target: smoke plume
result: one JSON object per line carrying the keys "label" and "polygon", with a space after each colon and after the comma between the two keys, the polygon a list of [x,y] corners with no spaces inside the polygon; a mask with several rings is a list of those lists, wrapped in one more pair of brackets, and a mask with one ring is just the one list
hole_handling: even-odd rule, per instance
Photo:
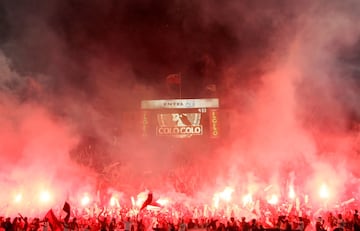
{"label": "smoke plume", "polygon": [[[285,184],[291,177],[291,182],[308,194],[317,185],[325,181],[334,189],[349,182],[357,181],[359,173],[357,169],[359,147],[356,137],[360,115],[359,106],[359,32],[358,26],[360,5],[357,0],[339,1],[303,1],[299,2],[273,1],[148,1],[95,1],[40,1],[36,7],[26,2],[3,1],[0,6],[0,150],[3,162],[0,172],[1,186],[13,189],[13,195],[4,195],[1,204],[9,204],[16,193],[32,189],[33,194],[40,187],[53,187],[57,193],[57,201],[65,200],[69,193],[75,195],[82,192],[77,186],[82,181],[84,190],[100,190],[105,185],[133,195],[147,187],[161,191],[174,191],[195,197],[228,185],[238,187],[242,192],[263,190],[269,185]],[[205,138],[180,140],[139,137],[135,128],[140,122],[140,100],[172,98],[166,88],[165,77],[172,73],[182,73],[182,98],[209,98],[206,86],[215,84],[220,103],[222,137],[216,141]],[[2,210],[14,214],[14,206],[6,206]]]}

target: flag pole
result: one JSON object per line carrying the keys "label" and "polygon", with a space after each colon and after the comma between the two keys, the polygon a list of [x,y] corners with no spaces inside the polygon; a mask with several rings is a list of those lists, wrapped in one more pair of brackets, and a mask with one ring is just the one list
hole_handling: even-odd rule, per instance
{"label": "flag pole", "polygon": [[180,83],[179,90],[180,99],[182,99],[182,76],[180,71],[179,75],[180,79]]}

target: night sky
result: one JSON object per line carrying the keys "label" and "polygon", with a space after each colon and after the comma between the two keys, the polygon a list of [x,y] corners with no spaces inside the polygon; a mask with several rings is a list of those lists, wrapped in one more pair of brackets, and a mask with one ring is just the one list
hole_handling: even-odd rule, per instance
{"label": "night sky", "polygon": [[[164,82],[166,75],[173,73],[182,73],[184,97],[191,98],[202,97],[207,84],[221,84],[224,72],[235,65],[241,69],[237,80],[238,84],[246,85],[249,78],[256,78],[263,70],[261,63],[269,59],[278,36],[282,33],[293,34],[291,26],[296,18],[298,3],[294,5],[283,1],[244,1],[237,3],[233,1],[222,3],[215,1],[198,1],[194,2],[180,1],[81,1],[41,1],[35,4],[24,1],[6,1],[2,4],[1,33],[1,48],[10,59],[17,71],[26,74],[42,73],[51,76],[47,84],[56,85],[55,90],[68,87],[82,90],[91,96],[94,92],[94,78],[103,79],[111,78],[121,89],[121,84],[133,84],[139,82],[153,87],[163,94],[160,83]],[[131,77],[121,75],[119,69],[127,68],[132,75]],[[103,69],[110,69],[114,76],[105,76],[100,74]],[[92,76],[98,71],[98,76]],[[129,83],[129,77],[133,82]]]}

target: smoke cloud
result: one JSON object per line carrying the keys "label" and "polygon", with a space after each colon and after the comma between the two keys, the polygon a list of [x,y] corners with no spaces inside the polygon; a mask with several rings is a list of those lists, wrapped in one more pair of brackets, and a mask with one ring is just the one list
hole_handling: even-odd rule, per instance
{"label": "smoke cloud", "polygon": [[[291,182],[309,195],[315,186],[325,182],[335,189],[349,182],[358,182],[357,160],[358,148],[355,124],[359,123],[359,32],[358,26],[360,5],[356,0],[342,1],[305,1],[288,3],[284,1],[232,1],[228,2],[208,1],[191,2],[183,1],[141,1],[50,1],[42,1],[37,7],[25,2],[4,1],[0,6],[0,127],[0,150],[3,162],[0,172],[1,186],[13,189],[13,195],[3,195],[5,206],[18,191],[34,191],[46,186],[52,187],[57,193],[57,201],[65,200],[69,193],[75,195],[87,190],[98,191],[105,185],[132,195],[147,188],[163,191],[172,191],[202,198],[214,191],[229,185],[236,187],[243,193],[262,190],[268,186]],[[165,77],[172,73],[182,73],[182,97],[187,98],[209,98],[206,85],[216,84],[221,106],[220,110],[223,135],[219,140],[200,139],[142,139],[134,129],[142,120],[131,112],[139,110],[141,100],[171,98],[165,84]],[[14,205],[2,208],[10,214],[15,212]],[[80,181],[84,187],[77,188]]]}

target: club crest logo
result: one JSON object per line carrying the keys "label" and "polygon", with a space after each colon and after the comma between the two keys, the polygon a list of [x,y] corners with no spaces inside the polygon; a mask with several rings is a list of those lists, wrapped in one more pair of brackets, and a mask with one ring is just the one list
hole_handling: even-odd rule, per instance
{"label": "club crest logo", "polygon": [[157,135],[162,136],[172,136],[181,138],[190,137],[194,135],[203,135],[203,129],[201,123],[201,113],[175,113],[161,114],[157,114],[158,125],[156,129]]}

